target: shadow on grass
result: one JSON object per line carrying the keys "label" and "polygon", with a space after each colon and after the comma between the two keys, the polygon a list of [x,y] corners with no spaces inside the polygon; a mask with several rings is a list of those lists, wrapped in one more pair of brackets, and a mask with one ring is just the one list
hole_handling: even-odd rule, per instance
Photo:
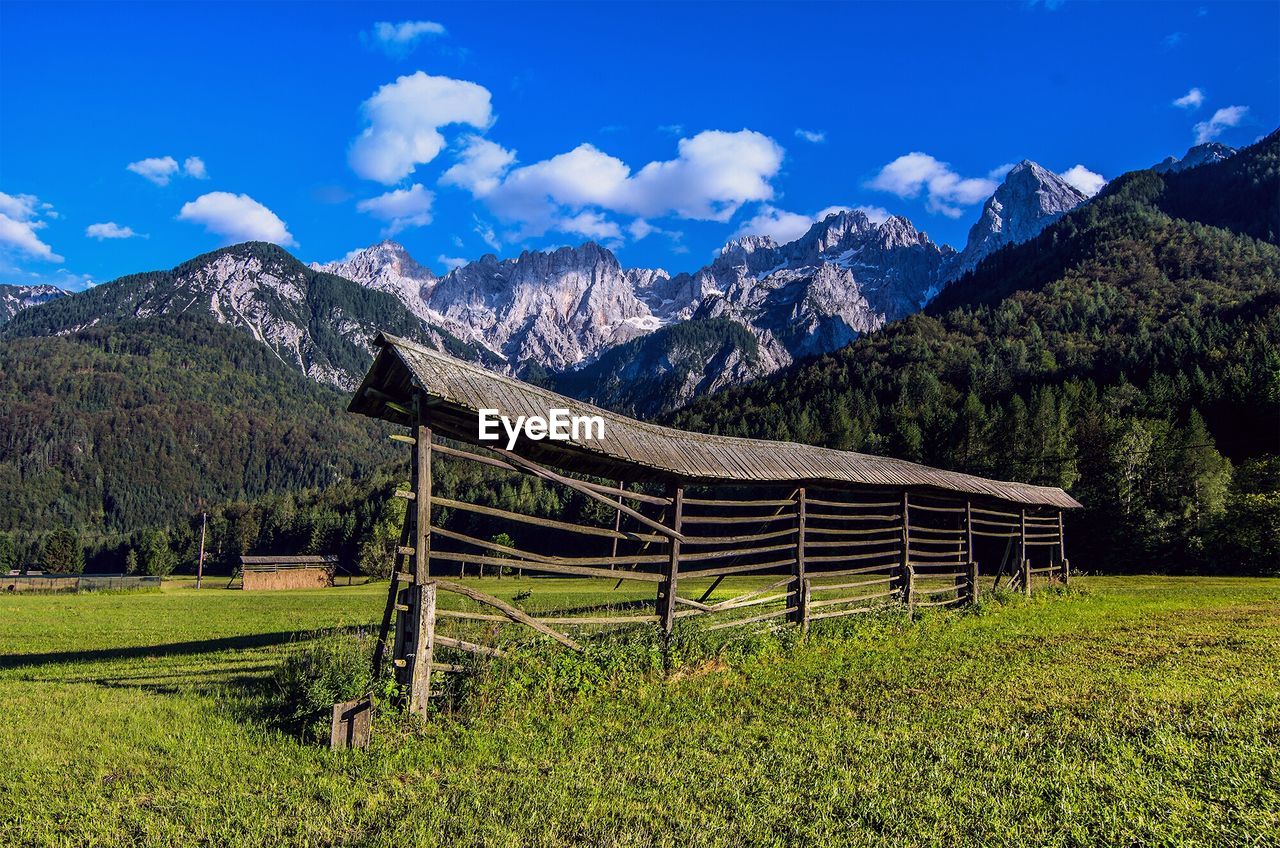
{"label": "shadow on grass", "polygon": [[171,657],[215,653],[237,650],[251,650],[307,641],[337,632],[352,633],[369,628],[353,625],[342,627],[274,632],[155,645],[0,656],[0,670],[29,669],[52,665],[104,662],[152,657]]}

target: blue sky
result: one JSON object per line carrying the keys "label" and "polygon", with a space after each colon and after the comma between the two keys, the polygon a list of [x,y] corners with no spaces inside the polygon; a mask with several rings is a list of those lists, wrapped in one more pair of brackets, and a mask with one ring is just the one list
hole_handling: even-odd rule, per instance
{"label": "blue sky", "polygon": [[252,237],[278,241],[306,261],[334,259],[390,235],[436,271],[455,261],[598,239],[614,248],[624,263],[692,271],[734,234],[753,231],[791,236],[823,209],[852,206],[907,216],[936,241],[960,244],[1003,167],[1027,157],[1087,185],[1183,152],[1200,137],[1246,145],[1280,124],[1280,3],[685,4],[24,4],[0,4],[0,282],[55,282],[75,289],[137,271],[168,267],[226,243]]}

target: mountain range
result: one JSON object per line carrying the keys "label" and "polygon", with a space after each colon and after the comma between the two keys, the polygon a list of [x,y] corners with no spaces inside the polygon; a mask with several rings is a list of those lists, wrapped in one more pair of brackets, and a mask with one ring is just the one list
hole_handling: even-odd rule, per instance
{"label": "mountain range", "polygon": [[[66,334],[111,321],[195,312],[248,332],[285,362],[320,383],[350,390],[363,374],[373,334],[381,328],[626,411],[649,414],[676,407],[696,395],[769,374],[802,358],[837,350],[862,335],[923,308],[941,291],[1005,246],[1025,242],[1087,198],[1062,178],[1033,162],[1024,161],[1010,169],[972,227],[963,250],[937,245],[902,216],[873,221],[860,211],[837,211],[814,223],[802,237],[781,245],[768,236],[747,236],[727,243],[710,265],[673,276],[663,269],[624,268],[612,252],[594,242],[550,251],[527,251],[503,261],[491,254],[440,275],[415,260],[404,247],[388,240],[331,263],[303,265],[279,247],[248,242],[197,257],[170,271],[130,275],[68,298],[52,287],[0,287],[0,320],[11,319],[7,336]],[[1216,161],[1232,151],[1219,145],[1202,145],[1179,162]],[[17,316],[28,307],[55,299],[62,301]]]}

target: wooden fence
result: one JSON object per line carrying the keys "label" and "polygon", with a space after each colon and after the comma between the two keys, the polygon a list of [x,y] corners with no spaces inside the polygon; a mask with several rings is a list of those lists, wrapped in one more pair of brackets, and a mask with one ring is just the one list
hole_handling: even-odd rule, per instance
{"label": "wooden fence", "polygon": [[[677,621],[693,620],[710,632],[739,627],[767,631],[792,626],[805,630],[815,621],[859,615],[900,603],[908,610],[971,604],[979,595],[979,553],[990,563],[985,574],[1030,593],[1035,582],[1068,581],[1061,511],[1051,507],[1028,509],[941,491],[761,486],[668,486],[663,489],[596,482],[567,476],[509,452],[459,448],[436,441],[422,416],[412,435],[391,437],[412,445],[412,488],[396,494],[409,501],[375,659],[375,672],[380,672],[389,635],[394,631],[394,664],[413,711],[425,711],[433,673],[462,670],[454,654],[498,655],[502,650],[491,642],[506,624],[521,625],[574,650],[583,631],[651,624],[670,634]],[[432,461],[439,456],[538,479],[601,505],[605,521],[562,521],[436,495],[432,490]],[[618,591],[618,601],[591,608],[527,611],[450,577],[465,574],[468,568],[609,580]],[[499,522],[526,543],[520,545],[458,530],[467,522],[441,520],[445,514],[474,516],[482,526]],[[727,577],[760,578],[730,597],[712,600]],[[441,591],[463,600],[446,608],[437,604]]]}

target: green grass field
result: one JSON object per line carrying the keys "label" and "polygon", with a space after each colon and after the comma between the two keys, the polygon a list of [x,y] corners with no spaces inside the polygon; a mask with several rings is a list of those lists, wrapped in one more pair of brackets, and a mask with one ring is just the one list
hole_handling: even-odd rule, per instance
{"label": "green grass field", "polygon": [[[504,670],[489,669],[445,712],[417,731],[383,722],[370,751],[334,753],[284,732],[272,712],[272,674],[285,652],[317,630],[376,622],[386,585],[272,593],[193,589],[181,582],[152,593],[0,597],[0,845],[398,845],[1119,845],[1280,846],[1280,579],[1084,578],[1071,591],[983,604],[976,612],[929,615],[911,624],[896,614],[845,625],[823,621],[807,642],[784,636],[678,651],[673,671],[634,660],[635,644],[581,659],[561,651],[534,651]],[[532,603],[599,591],[587,581],[484,581],[484,588],[505,596],[532,587]]]}

